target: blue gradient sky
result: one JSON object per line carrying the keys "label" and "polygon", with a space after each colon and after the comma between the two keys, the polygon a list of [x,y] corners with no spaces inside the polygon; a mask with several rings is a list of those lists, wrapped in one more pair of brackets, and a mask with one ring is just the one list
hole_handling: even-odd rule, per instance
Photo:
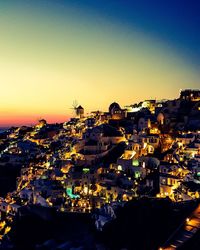
{"label": "blue gradient sky", "polygon": [[27,124],[34,123],[38,118],[43,117],[50,121],[63,121],[71,115],[70,106],[75,98],[88,112],[95,109],[105,110],[112,101],[117,101],[122,105],[130,104],[148,98],[174,98],[178,96],[180,89],[189,88],[199,88],[200,82],[200,1],[173,0],[162,1],[94,0],[31,0],[0,1],[0,32],[1,36],[0,43],[0,82],[1,86],[0,101],[0,127],[15,124]]}
{"label": "blue gradient sky", "polygon": [[[186,57],[199,67],[200,61],[200,11],[200,0],[170,0],[166,1],[162,0],[153,0],[149,1],[145,0],[95,0],[97,1],[89,0],[84,1],[78,0],[74,0],[70,5],[76,8],[80,8],[87,12],[92,13],[108,20],[109,21],[121,26],[128,27],[132,30],[136,29],[148,36],[158,39],[166,45],[175,49],[181,54]],[[70,1],[60,1],[63,6],[67,7]]]}

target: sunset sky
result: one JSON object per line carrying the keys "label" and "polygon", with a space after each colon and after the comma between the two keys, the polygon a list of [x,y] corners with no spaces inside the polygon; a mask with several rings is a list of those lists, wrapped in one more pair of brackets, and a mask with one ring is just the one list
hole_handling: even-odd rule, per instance
{"label": "sunset sky", "polygon": [[87,113],[93,110],[107,110],[110,103],[116,100],[122,106],[130,104],[146,99],[176,98],[179,94],[180,89],[189,88],[200,88],[200,0],[171,0],[167,1],[121,0],[26,0],[9,0],[0,2],[0,127],[25,124],[34,124],[40,118],[45,118],[49,122],[59,122],[67,120],[72,114],[70,108],[75,99],[85,108]]}

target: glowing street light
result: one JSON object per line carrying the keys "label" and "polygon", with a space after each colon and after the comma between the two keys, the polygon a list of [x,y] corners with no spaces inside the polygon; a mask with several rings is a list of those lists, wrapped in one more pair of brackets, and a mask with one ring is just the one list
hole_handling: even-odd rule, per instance
{"label": "glowing street light", "polygon": [[186,219],[187,224],[190,220],[190,218],[186,218]]}

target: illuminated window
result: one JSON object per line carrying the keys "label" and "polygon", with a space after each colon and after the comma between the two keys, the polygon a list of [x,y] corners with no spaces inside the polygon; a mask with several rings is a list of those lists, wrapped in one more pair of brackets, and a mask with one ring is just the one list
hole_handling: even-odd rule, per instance
{"label": "illuminated window", "polygon": [[90,169],[88,168],[83,168],[83,173],[85,174],[89,173]]}
{"label": "illuminated window", "polygon": [[138,165],[139,167],[139,161],[137,160],[133,160],[132,163],[132,165],[137,167]]}
{"label": "illuminated window", "polygon": [[120,165],[118,165],[117,169],[119,170],[117,171],[122,171],[122,166]]}
{"label": "illuminated window", "polygon": [[140,178],[140,172],[135,172],[135,178]]}

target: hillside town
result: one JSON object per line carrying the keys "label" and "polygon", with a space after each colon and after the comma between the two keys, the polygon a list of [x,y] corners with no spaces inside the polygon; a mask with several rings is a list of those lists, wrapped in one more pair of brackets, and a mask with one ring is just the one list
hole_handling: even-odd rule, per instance
{"label": "hillside town", "polygon": [[[100,232],[105,224],[116,217],[115,208],[121,206],[132,200],[136,200],[145,197],[151,198],[156,200],[167,199],[174,203],[185,203],[200,199],[200,90],[185,89],[181,91],[175,100],[147,100],[121,108],[119,104],[114,102],[109,106],[107,111],[95,111],[86,116],[82,105],[78,105],[74,108],[75,112],[74,117],[64,123],[54,124],[48,124],[46,120],[41,118],[35,126],[13,127],[0,132],[0,172],[10,171],[15,183],[6,189],[6,182],[1,182],[5,190],[1,193],[0,204],[0,242],[8,241],[16,216],[23,216],[25,210],[38,208],[53,209],[58,213],[79,213],[90,214],[95,217],[95,226]],[[200,217],[198,226],[200,229]]]}

